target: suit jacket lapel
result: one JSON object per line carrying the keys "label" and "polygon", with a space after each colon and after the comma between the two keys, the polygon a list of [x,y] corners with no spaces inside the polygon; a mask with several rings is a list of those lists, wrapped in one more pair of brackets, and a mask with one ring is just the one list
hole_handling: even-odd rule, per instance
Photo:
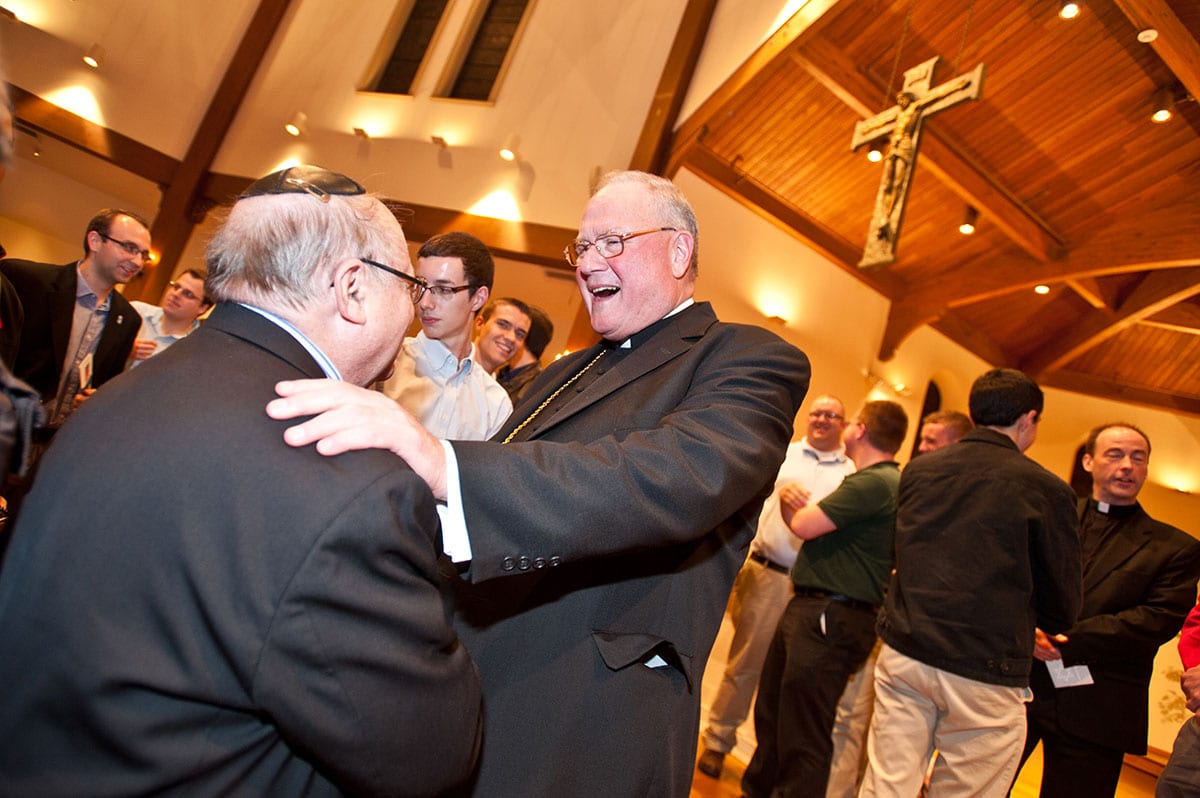
{"label": "suit jacket lapel", "polygon": [[[53,321],[51,325],[52,348],[55,367],[61,381],[62,368],[67,356],[73,322],[77,283],[77,264],[65,264],[55,277],[47,293],[50,317]],[[53,389],[56,393],[58,389],[56,385]]]}
{"label": "suit jacket lapel", "polygon": [[[585,410],[624,386],[638,379],[688,351],[717,320],[708,303],[699,303],[671,317],[666,325],[623,357],[616,366],[608,369],[582,392],[572,397],[528,439],[535,439],[562,422]],[[590,361],[580,358],[581,366]]]}

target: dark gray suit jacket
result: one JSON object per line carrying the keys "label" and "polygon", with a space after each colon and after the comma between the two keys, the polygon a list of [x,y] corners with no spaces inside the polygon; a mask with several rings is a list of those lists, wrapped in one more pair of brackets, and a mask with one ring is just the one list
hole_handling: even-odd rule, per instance
{"label": "dark gray suit jacket", "polygon": [[201,329],[97,394],[69,419],[46,454],[15,531],[0,583],[0,795],[90,796],[168,793],[183,795],[430,795],[466,776],[474,760],[480,690],[473,665],[451,629],[437,564],[440,545],[433,499],[424,483],[389,452],[356,452],[330,458],[283,443],[284,422],[271,421],[263,411],[278,380],[323,376],[311,356],[282,328],[238,305],[221,304]]}
{"label": "dark gray suit jacket", "polygon": [[[77,285],[76,263],[54,265],[16,259],[0,260],[0,272],[8,278],[21,302],[24,314],[16,357],[10,365],[14,374],[34,387],[44,400],[53,398],[57,391],[70,340]],[[114,290],[107,319],[93,357],[93,387],[98,387],[123,371],[141,324],[141,317],[121,294]]]}
{"label": "dark gray suit jacket", "polygon": [[[744,560],[761,505],[783,458],[809,379],[809,361],[800,351],[761,328],[721,324],[705,302],[658,323],[629,353],[610,352],[589,371],[587,386],[566,390],[510,444],[454,442],[474,559],[461,598],[457,628],[484,676],[485,732],[476,796],[687,796],[697,735],[701,677],[736,573]],[[600,350],[596,346],[549,365],[496,437],[502,439]]]}

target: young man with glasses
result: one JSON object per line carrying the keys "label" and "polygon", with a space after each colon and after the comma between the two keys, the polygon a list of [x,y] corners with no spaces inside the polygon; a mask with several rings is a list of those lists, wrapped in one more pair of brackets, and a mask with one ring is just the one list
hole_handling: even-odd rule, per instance
{"label": "young man with glasses", "polygon": [[495,265],[485,245],[478,238],[462,232],[450,232],[428,239],[419,250],[415,273],[428,287],[416,306],[422,329],[415,337],[405,339],[391,374],[380,386],[380,391],[417,417],[428,430],[442,439],[483,440],[494,434],[510,414],[513,406],[507,394],[480,361],[472,336],[476,315],[489,299]]}
{"label": "young man with glasses", "polygon": [[141,323],[141,316],[114,288],[131,280],[150,259],[151,238],[147,222],[130,211],[111,209],[100,212],[89,221],[83,240],[84,257],[75,263],[55,265],[16,259],[0,260],[0,270],[11,282],[25,310],[18,351],[12,366],[13,372],[40,392],[47,415],[46,429],[54,431],[90,392],[124,370]]}
{"label": "young man with glasses", "polygon": [[161,307],[138,301],[131,302],[143,319],[131,356],[131,368],[153,355],[160,353],[199,327],[199,317],[214,305],[205,288],[206,273],[197,269],[188,269],[169,282]]}

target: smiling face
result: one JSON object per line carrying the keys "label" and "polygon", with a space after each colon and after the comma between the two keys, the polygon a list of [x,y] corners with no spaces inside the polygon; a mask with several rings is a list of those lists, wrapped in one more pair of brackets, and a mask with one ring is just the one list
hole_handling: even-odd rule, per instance
{"label": "smiling face", "polygon": [[[694,283],[691,272],[692,237],[686,231],[651,233],[627,240],[620,255],[605,260],[591,247],[579,258],[576,268],[576,278],[594,330],[606,339],[619,342],[655,323],[692,295]],[[624,234],[673,225],[654,206],[647,188],[635,182],[615,182],[607,185],[594,195],[586,207],[579,233],[579,239],[591,241],[608,234]]]}
{"label": "smiling face", "polygon": [[1082,460],[1083,468],[1093,476],[1093,499],[1113,505],[1130,505],[1134,503],[1148,475],[1149,445],[1145,438],[1135,430],[1124,427],[1110,427],[1099,433],[1095,441],[1094,454],[1084,454]]}
{"label": "smiling face", "polygon": [[475,321],[478,332],[476,344],[478,362],[485,370],[491,373],[512,359],[523,345],[531,323],[530,317],[516,307],[503,302],[498,302],[493,307],[491,313],[486,320],[480,318]]}
{"label": "smiling face", "polygon": [[88,234],[89,254],[85,261],[87,278],[96,290],[108,290],[119,284],[125,284],[140,272],[144,264],[140,254],[132,254],[116,242],[130,242],[142,251],[148,251],[151,244],[150,232],[132,217],[117,214],[111,221],[106,238],[94,230]]}
{"label": "smiling face", "polygon": [[846,426],[845,411],[841,402],[834,397],[823,396],[817,398],[810,407],[808,424],[806,430],[806,437],[810,445],[819,451],[827,452],[838,449],[842,443],[842,436]]}

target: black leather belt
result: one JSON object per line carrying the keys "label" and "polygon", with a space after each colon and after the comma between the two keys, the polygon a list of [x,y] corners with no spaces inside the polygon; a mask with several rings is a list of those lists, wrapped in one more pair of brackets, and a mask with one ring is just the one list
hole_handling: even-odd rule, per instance
{"label": "black leather belt", "polygon": [[852,608],[872,612],[878,612],[879,606],[846,596],[815,588],[801,587],[796,587],[793,594],[799,597],[826,598]]}
{"label": "black leather belt", "polygon": [[758,553],[751,552],[748,558],[753,561],[769,569],[786,575],[790,574],[790,569],[775,562]]}

